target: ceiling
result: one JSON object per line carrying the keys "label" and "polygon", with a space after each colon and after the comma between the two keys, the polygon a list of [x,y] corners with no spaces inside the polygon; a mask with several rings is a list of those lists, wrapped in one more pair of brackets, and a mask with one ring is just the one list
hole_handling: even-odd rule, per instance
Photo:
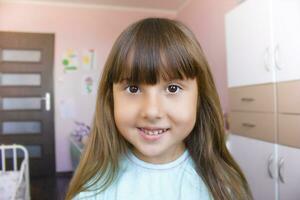
{"label": "ceiling", "polygon": [[45,3],[66,4],[80,5],[91,6],[109,6],[121,8],[133,8],[148,9],[152,9],[169,11],[173,11],[175,12],[179,10],[185,5],[188,0],[13,0],[11,1],[18,2],[26,2]]}

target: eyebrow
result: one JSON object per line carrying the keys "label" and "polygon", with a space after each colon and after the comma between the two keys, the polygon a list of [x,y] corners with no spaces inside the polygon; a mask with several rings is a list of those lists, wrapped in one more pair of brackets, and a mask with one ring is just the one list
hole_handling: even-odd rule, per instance
{"label": "eyebrow", "polygon": [[[182,78],[184,79],[176,78],[165,80],[161,77],[159,78],[158,79],[158,80],[166,82],[179,81],[186,81],[190,79],[187,78]],[[131,78],[123,78],[118,82],[130,82]]]}
{"label": "eyebrow", "polygon": [[[172,83],[177,82],[183,86],[188,87],[189,83],[188,84],[189,79],[173,79],[169,80],[166,81],[162,80],[161,80],[155,84],[163,83],[164,84],[168,84]],[[119,84],[117,85],[121,86],[125,84],[141,85],[148,85],[150,84],[140,83],[135,83],[128,80],[130,79],[124,79],[119,82],[115,84]]]}
{"label": "eyebrow", "polygon": [[130,82],[130,78],[122,78],[124,79],[119,79],[121,80],[117,83],[129,83]]}

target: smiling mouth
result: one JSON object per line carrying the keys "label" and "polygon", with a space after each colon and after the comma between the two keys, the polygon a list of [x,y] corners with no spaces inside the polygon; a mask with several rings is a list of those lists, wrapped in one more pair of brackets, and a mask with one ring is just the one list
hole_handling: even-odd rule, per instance
{"label": "smiling mouth", "polygon": [[163,129],[159,129],[151,130],[143,128],[137,128],[144,133],[144,134],[152,136],[160,135],[164,133],[169,130],[169,128]]}

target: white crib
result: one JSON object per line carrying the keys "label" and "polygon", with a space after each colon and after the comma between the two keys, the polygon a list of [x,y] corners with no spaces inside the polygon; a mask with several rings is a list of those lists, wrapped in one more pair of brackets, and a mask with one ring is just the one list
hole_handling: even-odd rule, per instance
{"label": "white crib", "polygon": [[[30,200],[30,194],[29,171],[29,163],[28,150],[23,146],[14,144],[12,145],[0,145],[0,153],[1,158],[0,163],[0,200]],[[18,167],[18,158],[23,158],[20,167]],[[8,163],[13,164],[8,168]]]}

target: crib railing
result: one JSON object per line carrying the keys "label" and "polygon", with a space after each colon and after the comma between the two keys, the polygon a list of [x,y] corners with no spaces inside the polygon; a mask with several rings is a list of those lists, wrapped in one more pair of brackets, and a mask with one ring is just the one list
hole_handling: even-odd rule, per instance
{"label": "crib railing", "polygon": [[[20,145],[14,144],[12,145],[0,145],[1,159],[0,172],[5,172],[11,170],[7,168],[7,161],[8,159],[12,159],[12,170],[15,171],[20,171],[21,176],[20,177],[18,181],[17,188],[15,189],[18,189],[24,178],[24,180],[26,185],[25,194],[25,200],[30,200],[30,191],[29,170],[29,157],[27,149],[24,146]],[[20,169],[18,169],[18,158],[22,157],[18,154],[19,151],[23,153],[23,160],[22,158]],[[12,156],[8,155],[10,151],[10,154],[12,151]]]}

